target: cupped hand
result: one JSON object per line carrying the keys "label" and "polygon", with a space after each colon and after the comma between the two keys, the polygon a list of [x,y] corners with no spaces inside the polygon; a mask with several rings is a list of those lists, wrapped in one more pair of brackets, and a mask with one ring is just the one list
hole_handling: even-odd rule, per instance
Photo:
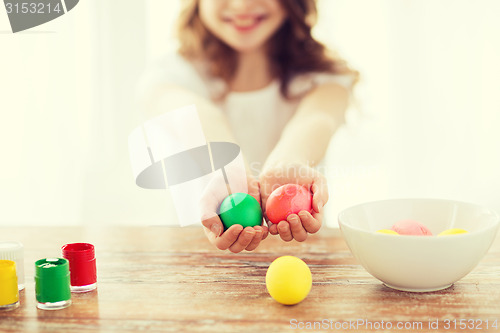
{"label": "cupped hand", "polygon": [[[268,233],[268,227],[264,225],[251,227],[244,227],[237,224],[233,225],[224,231],[224,226],[218,214],[218,210],[222,201],[228,196],[228,187],[222,177],[216,177],[210,182],[205,191],[201,202],[202,218],[202,223],[207,237],[211,243],[221,250],[229,249],[232,253],[237,253],[244,250],[251,251],[257,248],[261,241],[267,237]],[[234,182],[232,183],[233,187],[231,189],[232,193],[239,192],[245,192],[249,194],[261,204],[259,183],[252,175],[246,175],[242,181],[247,183],[234,186]],[[228,169],[227,172],[232,172]],[[234,178],[229,175],[229,178]]]}
{"label": "cupped hand", "polygon": [[306,165],[298,164],[289,164],[287,165],[277,165],[270,167],[264,169],[260,176],[260,188],[263,211],[265,212],[267,200],[272,191],[281,186],[287,184],[297,184],[303,186],[311,192],[313,196],[312,203],[312,211],[310,212],[304,210],[296,214],[290,214],[286,220],[281,221],[276,224],[272,223],[267,219],[269,227],[269,232],[274,235],[279,234],[282,240],[288,242],[294,239],[300,242],[307,240],[308,234],[313,234],[319,231],[322,225],[323,213],[323,208],[329,198],[326,178],[318,171]]}

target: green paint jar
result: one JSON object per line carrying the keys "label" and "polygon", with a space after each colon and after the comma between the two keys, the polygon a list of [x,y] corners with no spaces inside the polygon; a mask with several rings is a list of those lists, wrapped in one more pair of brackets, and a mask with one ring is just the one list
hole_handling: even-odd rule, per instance
{"label": "green paint jar", "polygon": [[35,288],[37,303],[37,308],[45,310],[55,310],[65,308],[71,305],[70,279],[69,264],[68,260],[61,258],[47,258],[36,261],[35,266]]}

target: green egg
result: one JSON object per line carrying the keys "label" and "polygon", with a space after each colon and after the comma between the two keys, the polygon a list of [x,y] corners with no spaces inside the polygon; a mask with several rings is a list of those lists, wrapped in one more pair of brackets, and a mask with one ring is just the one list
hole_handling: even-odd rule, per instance
{"label": "green egg", "polygon": [[261,225],[263,217],[261,207],[257,200],[249,194],[243,193],[233,193],[224,199],[224,200],[221,204],[219,211],[219,216],[224,225],[225,229],[226,229],[235,224],[239,224],[245,227],[251,227]]}

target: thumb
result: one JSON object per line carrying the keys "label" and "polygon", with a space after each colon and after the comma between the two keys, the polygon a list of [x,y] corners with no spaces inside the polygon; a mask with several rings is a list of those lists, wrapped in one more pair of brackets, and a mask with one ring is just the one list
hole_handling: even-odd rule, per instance
{"label": "thumb", "polygon": [[320,178],[321,179],[315,179],[311,187],[311,191],[313,195],[313,209],[317,212],[319,213],[328,200],[329,198],[328,188],[327,183],[324,179]]}
{"label": "thumb", "polygon": [[220,219],[217,215],[210,217],[202,220],[202,224],[216,236],[220,236],[223,230],[223,225]]}

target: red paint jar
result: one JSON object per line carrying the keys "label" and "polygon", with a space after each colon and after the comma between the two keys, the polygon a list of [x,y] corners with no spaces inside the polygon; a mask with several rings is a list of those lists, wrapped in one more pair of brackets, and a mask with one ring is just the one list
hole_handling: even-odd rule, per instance
{"label": "red paint jar", "polygon": [[72,244],[67,244],[62,247],[62,256],[69,261],[70,277],[71,292],[87,292],[96,289],[97,285],[96,262],[94,245],[87,243],[70,243]]}

